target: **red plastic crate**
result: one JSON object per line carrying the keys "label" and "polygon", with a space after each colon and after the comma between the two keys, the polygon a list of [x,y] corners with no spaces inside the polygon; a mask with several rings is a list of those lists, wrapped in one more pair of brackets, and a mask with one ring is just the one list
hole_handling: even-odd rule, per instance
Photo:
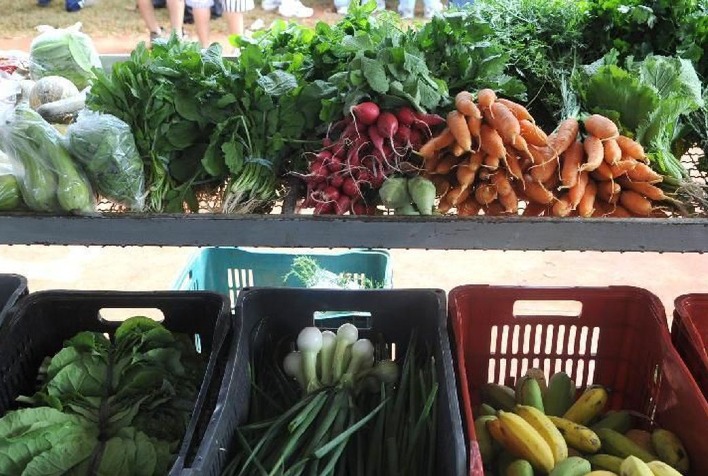
{"label": "red plastic crate", "polygon": [[[460,386],[463,421],[469,444],[470,475],[484,475],[473,423],[473,407],[480,404],[479,387],[484,383],[493,382],[511,385],[530,367],[543,368],[548,379],[554,371],[563,370],[573,377],[580,388],[592,383],[600,383],[611,389],[607,409],[631,409],[654,417],[658,426],[677,432],[692,457],[692,475],[708,475],[708,405],[683,362],[672,346],[663,306],[657,297],[645,290],[631,287],[582,288],[536,288],[477,286],[460,286],[449,293],[451,328]],[[558,304],[570,304],[578,308],[570,315],[557,315]],[[532,312],[520,312],[523,306],[532,308]]]}
{"label": "red plastic crate", "polygon": [[675,301],[674,317],[671,334],[674,345],[692,374],[706,399],[708,398],[708,294],[688,294],[678,297]]}

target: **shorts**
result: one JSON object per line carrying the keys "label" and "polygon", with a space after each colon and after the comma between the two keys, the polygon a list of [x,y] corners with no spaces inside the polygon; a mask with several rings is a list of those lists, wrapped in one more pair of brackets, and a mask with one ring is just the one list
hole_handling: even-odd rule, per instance
{"label": "shorts", "polygon": [[225,12],[244,12],[252,10],[255,8],[254,4],[254,0],[186,0],[186,4],[194,9],[195,8],[202,8],[207,9],[212,7],[215,1],[222,3],[224,13]]}

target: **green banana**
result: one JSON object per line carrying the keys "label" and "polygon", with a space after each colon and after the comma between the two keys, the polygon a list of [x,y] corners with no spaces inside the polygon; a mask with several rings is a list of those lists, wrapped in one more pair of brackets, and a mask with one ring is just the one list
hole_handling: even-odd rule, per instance
{"label": "green banana", "polygon": [[534,471],[532,465],[527,461],[523,459],[516,459],[508,465],[506,469],[505,476],[534,476]]}
{"label": "green banana", "polygon": [[550,416],[563,416],[573,403],[575,395],[575,384],[565,372],[558,372],[551,376],[548,383],[548,388],[543,399],[545,413]]}
{"label": "green banana", "polygon": [[648,464],[635,456],[628,456],[622,463],[620,469],[620,476],[654,476],[651,469],[646,465]]}
{"label": "green banana", "polygon": [[646,464],[651,470],[654,476],[681,476],[681,473],[667,463],[660,461],[653,461]]}
{"label": "green banana", "polygon": [[509,387],[492,383],[488,383],[481,386],[480,390],[483,403],[486,403],[497,410],[512,411],[516,404],[515,394],[514,390]]}
{"label": "green banana", "polygon": [[645,450],[623,435],[615,431],[608,428],[602,428],[597,431],[597,435],[601,441],[601,446],[602,450],[610,454],[624,458],[631,456],[635,456],[645,462],[649,462],[655,459],[655,456]]}
{"label": "green banana", "polygon": [[584,476],[591,471],[591,465],[589,461],[581,457],[577,457],[573,456],[566,459],[556,465],[551,472],[549,476]]}
{"label": "green banana", "polygon": [[541,388],[537,380],[530,377],[525,377],[518,393],[517,400],[520,404],[533,407],[545,413]]}
{"label": "green banana", "polygon": [[609,428],[623,434],[633,428],[633,416],[627,410],[622,410],[620,411],[614,411],[606,413],[605,416],[596,423],[590,427],[594,432],[601,428]]}
{"label": "green banana", "polygon": [[519,458],[513,455],[507,450],[502,450],[497,457],[496,462],[496,474],[499,476],[506,476],[507,468],[515,461],[519,459]]}
{"label": "green banana", "polygon": [[590,462],[593,470],[602,470],[611,471],[615,473],[619,474],[621,466],[623,459],[619,457],[613,455],[605,454],[596,454],[587,457]]}
{"label": "green banana", "polygon": [[496,410],[491,406],[485,403],[484,403],[482,404],[481,404],[478,411],[478,415],[481,416],[496,416]]}
{"label": "green banana", "polygon": [[474,423],[478,446],[483,462],[491,461],[494,456],[496,448],[493,440],[486,426],[487,421],[495,420],[496,416],[482,416],[477,418]]}
{"label": "green banana", "polygon": [[651,439],[654,449],[660,460],[670,465],[682,473],[687,473],[690,467],[688,455],[680,439],[673,433],[667,430],[661,429],[657,429],[652,432]]}

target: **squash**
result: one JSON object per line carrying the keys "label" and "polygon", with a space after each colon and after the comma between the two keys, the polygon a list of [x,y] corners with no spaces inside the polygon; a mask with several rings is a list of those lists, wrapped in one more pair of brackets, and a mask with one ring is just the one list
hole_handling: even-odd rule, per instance
{"label": "squash", "polygon": [[40,79],[35,83],[30,92],[29,101],[31,109],[36,109],[42,105],[79,95],[79,89],[68,79],[58,76],[48,76]]}

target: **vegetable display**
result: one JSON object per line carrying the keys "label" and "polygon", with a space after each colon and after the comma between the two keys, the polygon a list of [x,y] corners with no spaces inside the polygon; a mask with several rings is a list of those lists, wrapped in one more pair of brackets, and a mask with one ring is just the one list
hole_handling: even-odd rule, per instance
{"label": "vegetable display", "polygon": [[435,454],[436,403],[438,384],[430,351],[419,346],[414,332],[411,336],[405,356],[399,362],[388,360],[386,348],[360,336],[356,327],[346,322],[334,332],[313,327],[303,328],[297,337],[297,349],[289,352],[271,341],[252,357],[252,396],[248,422],[238,427],[236,456],[224,471],[223,475],[275,473],[332,475],[337,474],[383,474],[436,475]]}
{"label": "vegetable display", "polygon": [[662,428],[639,429],[651,418],[625,410],[605,412],[605,407],[609,398],[607,389],[600,385],[592,385],[578,393],[574,382],[564,371],[553,374],[547,382],[543,370],[530,368],[513,388],[493,383],[484,384],[480,389],[482,400],[474,425],[482,458],[486,468],[504,474],[524,475],[547,474],[554,476],[587,475],[594,471],[607,471],[611,474],[634,476],[677,476],[690,470],[690,459],[682,443],[674,433]]}
{"label": "vegetable display", "polygon": [[47,358],[39,370],[37,391],[34,395],[18,397],[18,403],[27,407],[7,412],[0,420],[0,474],[35,474],[164,475],[169,471],[190,417],[202,375],[203,365],[189,340],[183,336],[171,333],[160,324],[145,317],[135,316],[118,326],[113,342],[100,333],[82,332],[67,341],[58,353]]}

